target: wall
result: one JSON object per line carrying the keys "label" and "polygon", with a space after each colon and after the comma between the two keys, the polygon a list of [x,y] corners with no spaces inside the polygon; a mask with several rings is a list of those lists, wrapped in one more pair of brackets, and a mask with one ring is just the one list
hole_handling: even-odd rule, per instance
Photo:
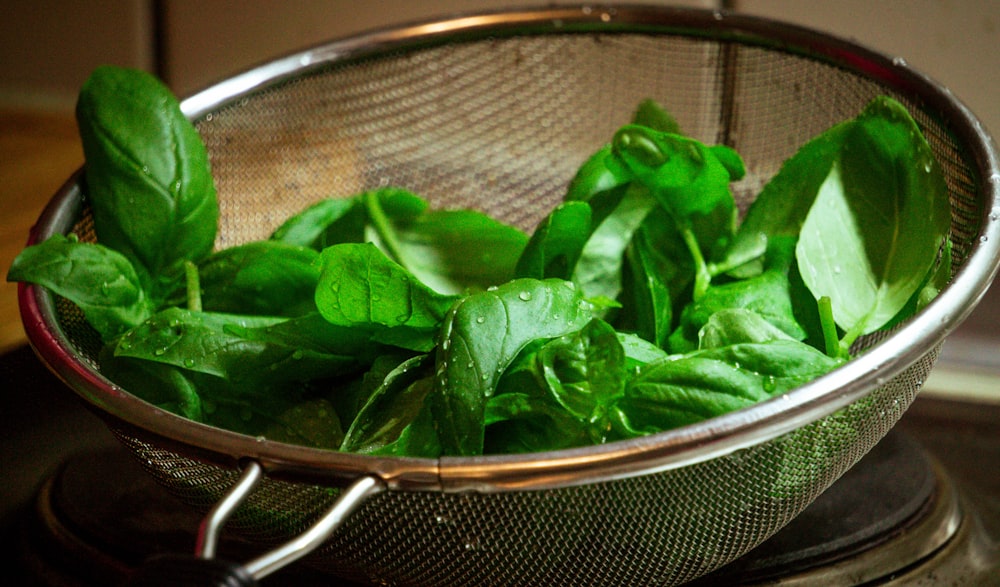
{"label": "wall", "polygon": [[26,106],[36,109],[66,111],[72,107],[78,89],[92,69],[103,62],[152,70],[155,66],[153,35],[153,3],[148,0],[6,0],[0,12],[0,106]]}

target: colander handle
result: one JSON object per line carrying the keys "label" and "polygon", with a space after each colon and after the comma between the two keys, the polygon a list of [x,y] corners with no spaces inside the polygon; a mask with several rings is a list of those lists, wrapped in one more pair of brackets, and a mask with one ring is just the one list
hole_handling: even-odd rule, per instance
{"label": "colander handle", "polygon": [[385,485],[378,477],[366,476],[358,479],[345,489],[327,511],[307,530],[283,545],[243,564],[215,558],[215,551],[222,528],[231,515],[245,500],[263,477],[263,469],[258,462],[250,462],[243,471],[239,480],[204,518],[200,526],[194,555],[158,555],[150,558],[133,574],[128,584],[134,586],[201,586],[250,587],[258,585],[258,580],[282,568],[315,550],[368,498],[385,490]]}

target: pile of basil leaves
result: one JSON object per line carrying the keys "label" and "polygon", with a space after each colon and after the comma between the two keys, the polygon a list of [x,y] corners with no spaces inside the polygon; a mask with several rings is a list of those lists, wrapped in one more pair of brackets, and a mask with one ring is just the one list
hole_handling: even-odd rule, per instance
{"label": "pile of basil leaves", "polygon": [[704,420],[783,393],[846,362],[858,337],[904,320],[935,295],[949,277],[950,206],[943,176],[915,122],[898,102],[884,96],[807,143],[780,168],[739,221],[730,183],[744,176],[743,160],[727,146],[708,146],[682,134],[671,116],[651,100],[641,103],[633,118],[582,165],[561,201],[530,235],[473,210],[437,210],[406,189],[389,188],[319,202],[284,222],[269,239],[215,251],[219,209],[205,145],[169,90],[148,73],[103,66],[81,88],[76,112],[85,155],[85,194],[93,215],[97,244],[59,235],[26,248],[9,269],[8,280],[38,283],[76,304],[105,343],[99,367],[111,380],[156,405],[199,422],[271,439],[358,453],[433,457],[550,450],[635,437]]}

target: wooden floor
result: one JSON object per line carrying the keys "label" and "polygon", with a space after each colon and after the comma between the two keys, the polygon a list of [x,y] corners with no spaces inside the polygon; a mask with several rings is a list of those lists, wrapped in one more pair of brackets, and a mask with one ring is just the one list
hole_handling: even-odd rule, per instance
{"label": "wooden floor", "polygon": [[16,284],[6,282],[6,274],[11,262],[24,246],[30,228],[51,196],[82,163],[83,157],[74,120],[71,115],[43,112],[0,110],[0,220],[0,264],[4,277],[0,294],[0,354],[26,342],[17,307]]}

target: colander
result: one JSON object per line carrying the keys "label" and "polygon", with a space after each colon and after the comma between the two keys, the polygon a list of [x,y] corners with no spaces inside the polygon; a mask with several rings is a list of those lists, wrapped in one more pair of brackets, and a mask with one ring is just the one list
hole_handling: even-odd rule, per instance
{"label": "colander", "polygon": [[[996,275],[1000,254],[1000,177],[996,147],[974,115],[946,89],[897,60],[838,38],[779,22],[723,12],[648,6],[573,6],[471,14],[379,30],[291,54],[229,78],[182,101],[208,147],[221,205],[219,248],[266,236],[288,216],[316,200],[388,185],[402,186],[426,197],[434,207],[473,207],[529,231],[562,196],[577,167],[625,122],[641,99],[653,97],[673,113],[686,133],[704,142],[730,144],[746,159],[747,175],[733,187],[741,211],[799,145],[836,123],[854,117],[874,96],[889,95],[910,109],[945,173],[952,209],[953,279],[935,300],[907,323],[861,341],[854,361],[789,393],[743,410],[671,431],[600,446],[525,455],[424,459],[372,457],[301,447],[208,427],[157,409],[106,379],[95,364],[99,341],[74,307],[39,287],[23,285],[18,293],[26,332],[40,359],[89,405],[157,480],[185,503],[206,513],[195,554],[211,562],[221,527],[261,547],[258,558],[233,564],[247,582],[265,576],[293,560],[345,579],[379,585],[675,585],[699,577],[741,556],[783,527],[877,443],[910,405],[931,369],[943,339],[969,314]],[[55,196],[31,233],[31,243],[68,231],[93,240],[82,177],[78,171]]]}

